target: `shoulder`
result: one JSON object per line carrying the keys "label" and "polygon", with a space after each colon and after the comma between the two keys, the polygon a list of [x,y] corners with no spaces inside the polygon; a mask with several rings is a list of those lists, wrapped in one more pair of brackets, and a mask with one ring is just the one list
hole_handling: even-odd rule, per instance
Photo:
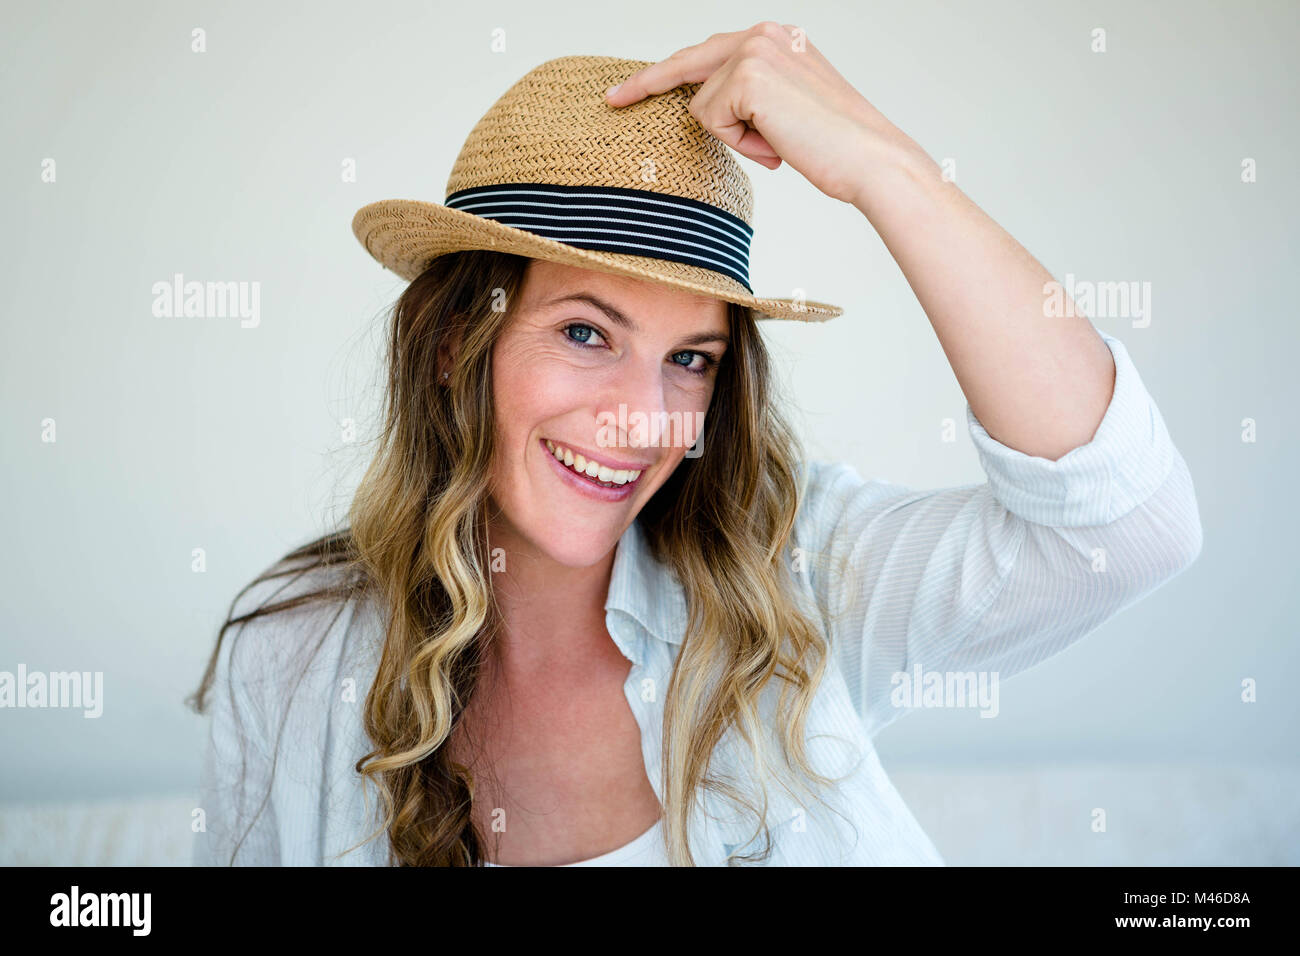
{"label": "shoulder", "polygon": [[847,462],[822,459],[802,459],[796,467],[802,483],[812,499],[819,499],[839,493],[852,492],[865,488],[887,494],[895,491],[907,489],[881,478],[865,479],[855,466]]}
{"label": "shoulder", "polygon": [[239,591],[232,602],[226,636],[229,673],[242,682],[261,683],[280,680],[328,648],[328,644],[341,642],[347,626],[364,595],[354,573],[342,564],[309,566],[282,558],[263,570]]}
{"label": "shoulder", "polygon": [[232,604],[231,618],[236,619],[259,610],[275,610],[277,614],[304,614],[326,605],[339,606],[358,592],[354,585],[355,573],[346,563],[315,564],[281,558],[258,574],[238,592]]}
{"label": "shoulder", "polygon": [[875,523],[897,511],[925,498],[929,493],[880,478],[864,478],[857,468],[847,462],[805,458],[798,465],[799,499],[790,541],[795,566],[811,569],[834,569],[831,579],[836,579],[844,570],[842,563],[864,541]]}
{"label": "shoulder", "polygon": [[818,459],[805,459],[798,462],[797,470],[802,491],[800,506],[807,507],[811,501],[815,504],[828,490],[847,483],[861,483],[863,479],[857,470],[847,462]]}
{"label": "shoulder", "polygon": [[819,537],[830,533],[844,518],[849,510],[859,511],[865,507],[891,499],[900,499],[916,493],[914,490],[879,478],[865,479],[854,466],[846,462],[815,459],[805,459],[798,464],[800,490],[796,529],[801,530],[809,537]]}

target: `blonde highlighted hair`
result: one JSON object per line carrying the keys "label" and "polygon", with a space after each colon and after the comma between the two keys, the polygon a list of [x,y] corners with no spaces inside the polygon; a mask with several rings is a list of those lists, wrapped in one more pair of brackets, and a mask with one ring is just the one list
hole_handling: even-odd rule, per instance
{"label": "blonde highlighted hair", "polygon": [[[298,548],[242,590],[233,603],[191,706],[202,714],[226,630],[313,601],[345,602],[373,596],[385,610],[386,632],[376,675],[364,703],[364,727],[373,748],[355,763],[359,776],[379,789],[385,820],[362,844],[386,834],[390,865],[481,865],[486,858],[484,839],[471,817],[475,780],[449,753],[448,742],[476,690],[485,655],[499,629],[486,541],[488,488],[495,430],[490,357],[512,314],[496,304],[516,302],[531,259],[478,249],[439,257],[405,289],[393,309],[388,341],[385,417],[373,457],[350,505],[348,527]],[[688,840],[690,815],[708,789],[753,816],[761,849],[732,863],[759,862],[770,856],[767,781],[805,801],[834,781],[814,772],[805,747],[806,717],[830,655],[826,635],[799,606],[785,557],[801,496],[799,442],[774,402],[767,349],[747,307],[728,303],[731,343],[720,364],[707,417],[710,437],[699,458],[686,458],[637,516],[652,552],[681,580],[687,598],[688,625],[664,699],[662,771],[666,850],[672,865],[696,865]],[[339,569],[342,583],[234,617],[239,597],[263,580],[304,574],[326,566]],[[746,743],[759,794],[714,769],[712,757],[731,730]],[[454,370],[441,388],[439,350],[458,340]],[[760,694],[780,684],[775,717],[760,719]]]}

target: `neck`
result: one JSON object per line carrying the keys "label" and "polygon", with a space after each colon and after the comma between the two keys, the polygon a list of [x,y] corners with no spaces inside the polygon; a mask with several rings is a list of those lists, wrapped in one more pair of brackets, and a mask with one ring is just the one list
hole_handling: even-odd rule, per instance
{"label": "neck", "polygon": [[493,523],[489,532],[490,549],[503,549],[506,569],[492,573],[493,590],[503,625],[493,649],[497,664],[508,679],[529,679],[540,672],[554,674],[557,667],[574,667],[603,658],[614,646],[605,628],[605,606],[613,565],[614,549],[594,565],[576,568],[562,565],[536,550],[510,529]]}

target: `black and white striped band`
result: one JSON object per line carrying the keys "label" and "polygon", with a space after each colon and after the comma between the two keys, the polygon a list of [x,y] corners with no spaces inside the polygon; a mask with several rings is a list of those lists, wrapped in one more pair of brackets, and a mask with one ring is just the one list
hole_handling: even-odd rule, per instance
{"label": "black and white striped band", "polygon": [[710,269],[737,280],[752,294],[749,278],[749,255],[752,230],[742,219],[702,201],[656,192],[619,187],[510,183],[462,189],[447,195],[444,205],[580,248],[660,258]]}

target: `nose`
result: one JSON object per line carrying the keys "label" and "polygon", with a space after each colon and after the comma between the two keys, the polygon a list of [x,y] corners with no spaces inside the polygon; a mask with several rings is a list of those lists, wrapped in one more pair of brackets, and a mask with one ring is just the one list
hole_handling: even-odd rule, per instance
{"label": "nose", "polygon": [[661,423],[669,418],[667,404],[663,363],[653,358],[638,358],[623,364],[615,384],[610,391],[610,403],[613,407],[606,410],[617,420],[618,439],[621,445],[630,448],[654,448],[665,444],[670,436],[656,435],[656,429],[662,427]]}

